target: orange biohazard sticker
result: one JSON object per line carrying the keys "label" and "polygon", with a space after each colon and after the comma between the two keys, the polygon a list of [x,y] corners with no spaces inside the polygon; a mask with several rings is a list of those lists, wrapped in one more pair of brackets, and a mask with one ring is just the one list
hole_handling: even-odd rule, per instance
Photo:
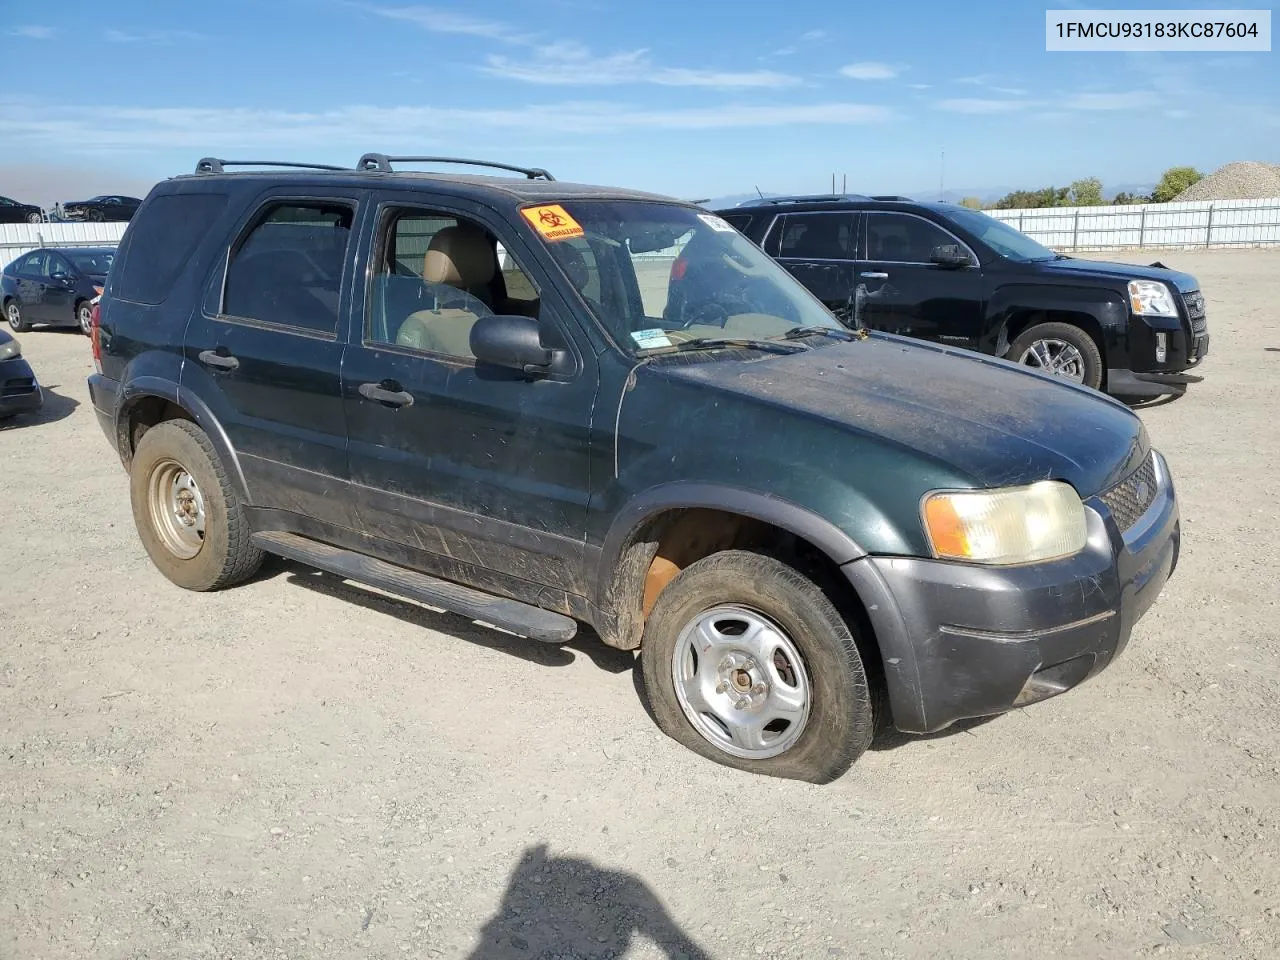
{"label": "orange biohazard sticker", "polygon": [[522,209],[522,214],[547,242],[555,242],[584,236],[585,232],[561,205],[555,204]]}

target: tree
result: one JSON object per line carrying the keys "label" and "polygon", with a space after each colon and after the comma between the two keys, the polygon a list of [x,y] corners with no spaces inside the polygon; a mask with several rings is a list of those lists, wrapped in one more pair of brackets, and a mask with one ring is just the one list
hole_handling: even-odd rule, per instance
{"label": "tree", "polygon": [[969,209],[978,210],[983,209],[984,204],[978,197],[965,197],[960,201],[960,205]]}
{"label": "tree", "polygon": [[1182,192],[1201,179],[1203,175],[1193,167],[1187,166],[1169,168],[1164,172],[1159,183],[1152,192],[1152,199],[1156,202],[1163,203],[1171,201]]}
{"label": "tree", "polygon": [[1129,193],[1123,191],[1116,194],[1112,202],[1114,205],[1127,205],[1148,203],[1152,200],[1150,196]]}
{"label": "tree", "polygon": [[1012,192],[1003,197],[994,204],[995,209],[1025,209],[1061,206],[1066,205],[1071,188],[1046,187],[1039,190],[1031,191],[1021,190]]}
{"label": "tree", "polygon": [[1102,183],[1097,177],[1077,179],[1069,187],[1069,206],[1094,206],[1103,204],[1102,189]]}

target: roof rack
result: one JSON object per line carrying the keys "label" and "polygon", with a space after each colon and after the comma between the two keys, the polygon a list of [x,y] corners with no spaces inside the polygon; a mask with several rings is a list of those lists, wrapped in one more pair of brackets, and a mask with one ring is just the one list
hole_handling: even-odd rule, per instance
{"label": "roof rack", "polygon": [[356,169],[363,171],[378,172],[394,172],[392,163],[444,163],[479,166],[506,170],[523,174],[529,179],[541,178],[550,181],[556,180],[547,170],[540,168],[527,168],[507,164],[477,160],[445,157],[409,156],[392,156],[376,153],[366,153],[359,160]]}
{"label": "roof rack", "polygon": [[226,172],[225,168],[231,166],[267,166],[337,171],[350,169],[334,165],[281,161],[257,160],[228,160],[210,157],[199,160],[195,168],[195,173],[220,174]]}
{"label": "roof rack", "polygon": [[770,197],[749,203],[785,204],[790,203],[804,203],[836,200],[863,201],[872,199],[866,196],[857,194],[822,194],[818,195],[805,195]]}
{"label": "roof rack", "polygon": [[912,198],[899,195],[874,195],[869,198],[878,201],[893,201],[912,202]]}

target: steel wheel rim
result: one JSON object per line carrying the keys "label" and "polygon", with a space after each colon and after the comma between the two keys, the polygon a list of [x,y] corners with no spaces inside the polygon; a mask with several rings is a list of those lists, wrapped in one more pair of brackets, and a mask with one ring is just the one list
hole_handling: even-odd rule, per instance
{"label": "steel wheel rim", "polygon": [[81,306],[78,311],[78,319],[82,332],[87,334],[91,332],[91,322],[92,314],[90,306]]}
{"label": "steel wheel rim", "polygon": [[147,501],[152,525],[167,550],[181,559],[191,559],[199,553],[205,543],[206,515],[202,494],[194,478],[182,465],[173,460],[166,459],[159,462],[152,468],[148,481]]}
{"label": "steel wheel rim", "polygon": [[9,323],[15,330],[20,324],[20,307],[15,303],[10,303],[6,309],[6,316]]}
{"label": "steel wheel rim", "polygon": [[766,759],[780,755],[794,745],[803,733],[811,710],[811,686],[806,667],[793,641],[779,626],[759,612],[737,605],[718,605],[696,616],[680,633],[673,652],[671,670],[676,697],[687,719],[698,733],[719,750],[741,759]]}
{"label": "steel wheel rim", "polygon": [[1047,338],[1034,341],[1021,355],[1019,362],[1058,377],[1082,384],[1085,379],[1086,365],[1082,352],[1074,345],[1061,339]]}

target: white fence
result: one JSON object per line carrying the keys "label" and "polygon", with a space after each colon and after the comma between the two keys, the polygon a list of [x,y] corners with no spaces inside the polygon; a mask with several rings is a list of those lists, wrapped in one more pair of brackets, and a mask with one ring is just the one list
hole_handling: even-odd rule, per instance
{"label": "white fence", "polygon": [[51,223],[29,224],[0,224],[0,266],[6,265],[26,253],[41,247],[116,246],[128,224],[121,222],[100,223]]}
{"label": "white fence", "polygon": [[1257,200],[1197,201],[1136,205],[1000,210],[985,211],[995,218],[1008,223],[1046,246],[1060,250],[1099,250],[1142,247],[1215,248],[1280,246],[1280,198]]}

